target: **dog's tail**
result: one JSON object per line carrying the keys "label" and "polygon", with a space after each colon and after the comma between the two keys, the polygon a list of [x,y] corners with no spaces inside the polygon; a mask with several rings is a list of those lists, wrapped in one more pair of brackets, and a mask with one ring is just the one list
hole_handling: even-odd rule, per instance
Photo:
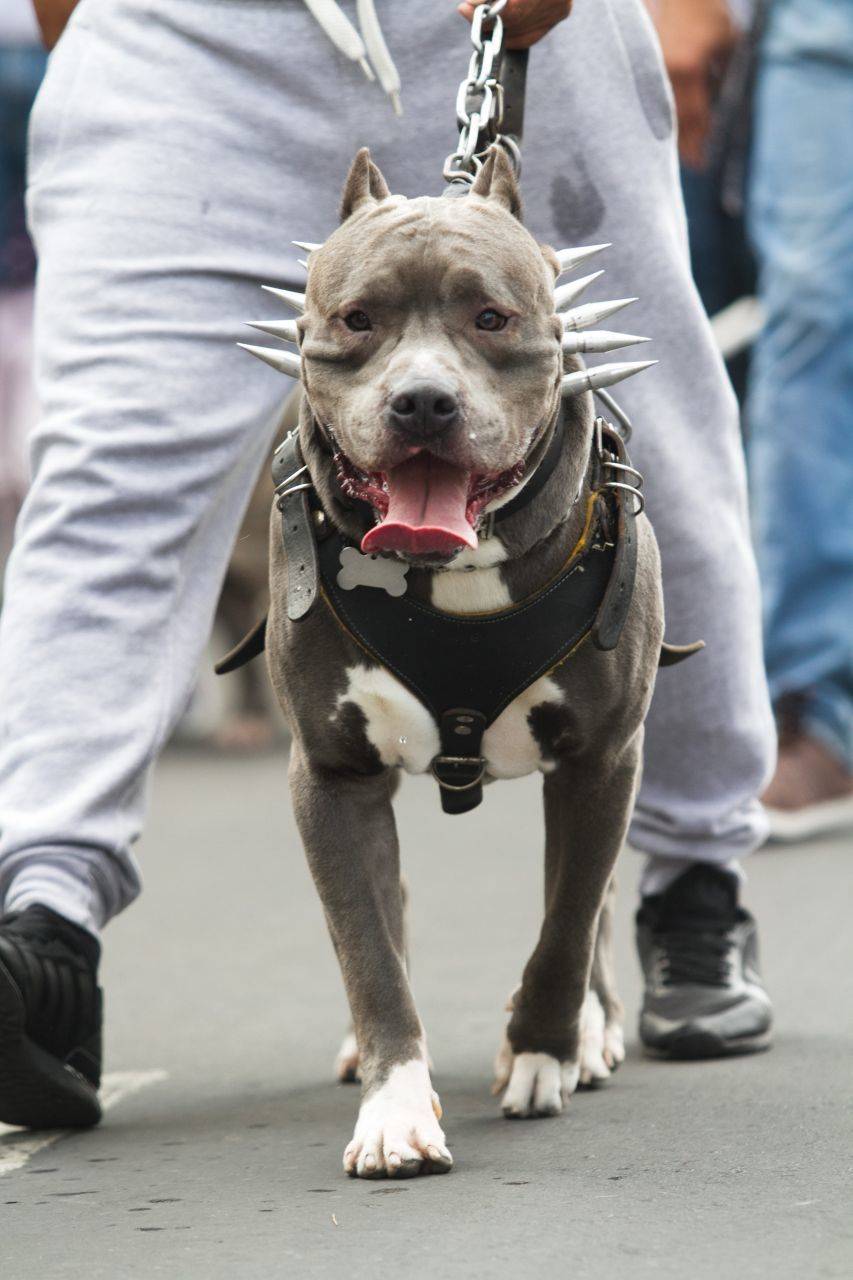
{"label": "dog's tail", "polygon": [[676,665],[692,655],[705,648],[705,643],[702,639],[687,645],[673,645],[662,641],[659,663],[659,667],[667,667]]}

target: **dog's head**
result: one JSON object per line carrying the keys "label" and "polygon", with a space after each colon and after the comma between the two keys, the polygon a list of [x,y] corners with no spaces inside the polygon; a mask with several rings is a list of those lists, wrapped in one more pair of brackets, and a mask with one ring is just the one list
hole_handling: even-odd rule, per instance
{"label": "dog's head", "polygon": [[476,546],[476,527],[484,509],[519,483],[529,454],[557,414],[562,368],[560,319],[555,315],[554,282],[560,268],[555,254],[537,243],[521,224],[516,178],[504,152],[494,149],[465,199],[393,196],[365,149],[357,155],[344,188],[341,227],[311,255],[303,318],[299,321],[305,390],[314,416],[332,442],[340,484],[350,496],[370,502],[380,522],[364,537],[363,550],[392,551],[414,560],[446,560],[464,546]]}

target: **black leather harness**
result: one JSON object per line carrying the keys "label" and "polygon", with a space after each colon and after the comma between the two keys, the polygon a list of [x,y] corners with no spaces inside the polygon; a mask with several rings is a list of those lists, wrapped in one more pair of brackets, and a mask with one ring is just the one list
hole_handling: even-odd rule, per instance
{"label": "black leather harness", "polygon": [[[564,661],[588,636],[599,649],[615,649],[631,604],[636,568],[637,549],[633,507],[638,475],[630,466],[623,438],[600,418],[597,422],[585,526],[578,543],[557,575],[525,600],[491,613],[458,615],[444,613],[406,594],[396,597],[377,587],[361,585],[346,590],[339,582],[341,550],[351,545],[326,519],[314,520],[321,508],[302,457],[297,432],[292,432],[275,453],[273,466],[288,574],[288,615],[295,623],[307,615],[321,595],[336,621],[373,660],[396,676],[437,719],[441,747],[431,764],[445,812],[462,813],[480,804],[485,764],[482,754],[482,735],[508,705],[532,683]],[[496,523],[506,519],[540,492],[560,458],[562,443],[562,421],[528,483],[513,500],[493,514]],[[215,667],[220,674],[232,671],[264,650],[266,619]]]}

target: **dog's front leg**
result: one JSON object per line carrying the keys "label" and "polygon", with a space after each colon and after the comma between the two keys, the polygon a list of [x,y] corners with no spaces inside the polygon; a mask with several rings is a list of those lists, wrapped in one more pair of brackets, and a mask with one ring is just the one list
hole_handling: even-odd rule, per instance
{"label": "dog's front leg", "polygon": [[345,774],[313,766],[295,742],[291,756],[290,777],[295,812],[310,866],[325,912],[349,999],[359,1051],[363,1096],[354,1135],[343,1156],[346,1173],[362,1177],[409,1176],[425,1171],[445,1172],[453,1165],[440,1124],[440,1106],[431,1084],[423,1031],[406,975],[403,911],[397,838],[391,802],[391,785],[387,772],[371,775]]}
{"label": "dog's front leg", "polygon": [[639,771],[642,731],[617,756],[602,760],[586,756],[563,759],[544,782],[546,838],[545,884],[546,896],[545,915],[538,943],[525,969],[507,1032],[513,1057],[508,1084],[502,1102],[504,1113],[512,1117],[557,1114],[578,1082],[580,1017],[588,988],[595,937],[605,891],[626,832]]}

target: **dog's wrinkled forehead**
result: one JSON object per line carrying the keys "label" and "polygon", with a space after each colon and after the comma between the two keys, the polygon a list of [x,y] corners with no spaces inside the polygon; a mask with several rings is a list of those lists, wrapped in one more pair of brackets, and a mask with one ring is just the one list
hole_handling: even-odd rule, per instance
{"label": "dog's wrinkled forehead", "polygon": [[[501,186],[495,194],[488,179],[464,198],[391,196],[383,185],[372,193],[369,169],[361,191],[350,176],[343,204],[344,222],[312,258],[306,302],[326,315],[342,306],[368,302],[397,309],[444,308],[458,301],[498,304],[520,314],[553,312],[553,284],[557,266],[519,222],[517,200],[507,200]],[[354,168],[357,179],[360,156]]]}

